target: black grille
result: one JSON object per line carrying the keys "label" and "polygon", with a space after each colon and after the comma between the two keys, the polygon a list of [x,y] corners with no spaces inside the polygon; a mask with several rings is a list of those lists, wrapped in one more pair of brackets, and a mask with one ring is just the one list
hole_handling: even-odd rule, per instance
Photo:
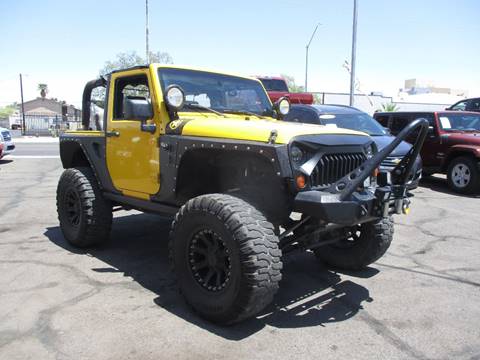
{"label": "black grille", "polygon": [[330,185],[349,173],[366,161],[366,156],[362,153],[344,153],[342,154],[325,154],[320,160],[312,173],[310,180],[312,186],[318,186],[325,187]]}
{"label": "black grille", "polygon": [[5,141],[9,141],[11,140],[11,136],[9,132],[7,131],[2,131],[2,133],[1,133],[3,138],[4,138]]}

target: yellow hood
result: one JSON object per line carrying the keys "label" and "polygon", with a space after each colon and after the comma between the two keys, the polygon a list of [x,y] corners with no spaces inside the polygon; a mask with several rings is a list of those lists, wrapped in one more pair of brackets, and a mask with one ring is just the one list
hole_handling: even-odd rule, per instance
{"label": "yellow hood", "polygon": [[285,122],[272,119],[262,120],[251,117],[250,120],[245,120],[245,117],[230,117],[226,118],[218,117],[191,118],[181,117],[180,120],[173,121],[169,125],[172,130],[183,124],[182,135],[193,136],[223,138],[264,142],[268,142],[272,130],[276,130],[277,134],[276,143],[284,144],[288,144],[291,139],[299,135],[319,134],[342,135],[353,135],[368,136],[367,134],[352,130],[319,125]]}

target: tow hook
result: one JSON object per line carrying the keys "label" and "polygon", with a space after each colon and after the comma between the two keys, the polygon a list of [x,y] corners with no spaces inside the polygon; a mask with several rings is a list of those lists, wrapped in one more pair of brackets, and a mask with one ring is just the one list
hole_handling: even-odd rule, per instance
{"label": "tow hook", "polygon": [[402,210],[403,214],[408,215],[410,211],[410,205],[411,201],[408,199],[404,199],[403,206],[402,205]]}
{"label": "tow hook", "polygon": [[408,215],[410,211],[410,200],[407,198],[403,199],[395,199],[394,203],[395,213],[398,214],[403,214]]}

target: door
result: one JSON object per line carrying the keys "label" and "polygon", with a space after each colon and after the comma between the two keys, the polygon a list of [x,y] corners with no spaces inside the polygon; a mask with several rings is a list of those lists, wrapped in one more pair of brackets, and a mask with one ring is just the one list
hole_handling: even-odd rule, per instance
{"label": "door", "polygon": [[389,127],[393,136],[397,136],[400,132],[402,130],[408,125],[411,120],[411,116],[408,114],[404,114],[398,113],[400,114],[393,114],[391,117],[390,123]]}
{"label": "door", "polygon": [[[152,105],[152,85],[149,74],[148,69],[140,69],[112,74],[109,91],[106,152],[108,169],[113,183],[116,188],[126,195],[139,198],[148,199],[149,195],[157,193],[159,189],[159,153],[158,142],[159,134],[157,121],[159,117]],[[132,99],[148,100],[152,109],[153,118],[144,120],[128,118],[125,111],[125,102]],[[153,133],[148,131],[144,125],[152,125],[157,124],[157,128]]]}
{"label": "door", "polygon": [[[434,113],[420,113],[418,114],[412,114],[412,121],[421,118],[427,119],[429,123],[429,132],[428,132],[421,150],[420,154],[422,158],[423,166],[425,168],[436,168],[440,165],[440,161],[437,156],[437,154],[440,150],[440,144],[438,128],[436,124]],[[412,142],[416,139],[419,131],[415,131],[415,136]]]}

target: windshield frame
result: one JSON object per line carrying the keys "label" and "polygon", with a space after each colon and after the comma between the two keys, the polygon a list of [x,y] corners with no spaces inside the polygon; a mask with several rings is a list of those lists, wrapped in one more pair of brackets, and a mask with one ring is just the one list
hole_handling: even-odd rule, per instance
{"label": "windshield frame", "polygon": [[[162,92],[165,93],[165,88],[174,83],[166,83],[163,75],[168,72],[171,74],[176,72],[189,74],[187,73],[210,75],[228,80],[232,80],[233,85],[237,79],[239,82],[239,90],[250,90],[250,88],[242,89],[241,86],[252,82],[251,90],[255,92],[256,102],[260,108],[264,110],[248,108],[244,103],[239,107],[232,106],[228,107],[224,106],[208,106],[209,108],[222,113],[228,114],[229,111],[250,113],[260,117],[267,116],[272,117],[274,109],[273,110],[273,105],[260,80],[256,79],[206,70],[193,69],[176,67],[158,66],[156,70],[159,86]],[[199,112],[198,110],[190,109],[185,107],[178,111],[192,113]],[[184,90],[181,84],[175,84],[182,88],[187,95],[188,91]],[[204,93],[199,93],[197,96]]]}

